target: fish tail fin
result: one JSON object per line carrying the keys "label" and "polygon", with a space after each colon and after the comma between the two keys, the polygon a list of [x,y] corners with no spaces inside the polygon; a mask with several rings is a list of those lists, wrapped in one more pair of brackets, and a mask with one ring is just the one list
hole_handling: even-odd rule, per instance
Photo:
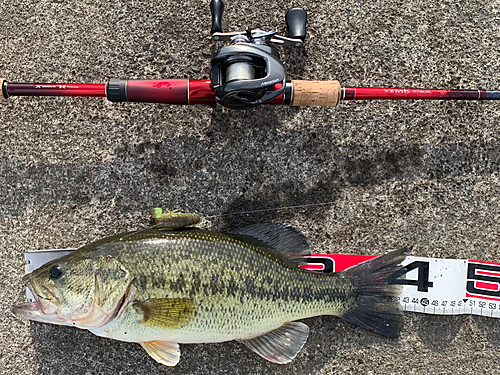
{"label": "fish tail fin", "polygon": [[367,261],[343,271],[345,276],[351,278],[354,285],[354,299],[353,303],[349,309],[339,317],[351,323],[371,331],[387,337],[397,337],[404,324],[404,318],[394,297],[398,296],[402,287],[391,283],[390,278],[395,271],[401,267],[401,263],[409,253],[411,249],[403,248]]}

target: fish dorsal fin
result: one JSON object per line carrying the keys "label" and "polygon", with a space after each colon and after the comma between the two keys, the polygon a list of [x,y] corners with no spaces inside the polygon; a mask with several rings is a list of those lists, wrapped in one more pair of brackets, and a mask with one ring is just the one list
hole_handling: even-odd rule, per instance
{"label": "fish dorsal fin", "polygon": [[141,345],[146,351],[153,359],[161,364],[168,366],[175,366],[179,362],[180,358],[180,351],[178,343],[166,341],[162,341],[156,340],[157,341],[140,342]]}
{"label": "fish dorsal fin", "polygon": [[299,322],[284,323],[284,325],[277,329],[252,339],[246,340],[239,340],[245,345],[253,351],[268,361],[280,364],[285,364],[291,362],[302,348],[307,340],[309,332],[309,328],[306,324]]}
{"label": "fish dorsal fin", "polygon": [[193,300],[185,298],[160,298],[156,299],[152,299],[134,304],[134,308],[141,311],[143,316],[142,323],[153,327],[166,329],[179,328],[187,324],[191,319],[194,313],[195,308]]}
{"label": "fish dorsal fin", "polygon": [[273,223],[258,223],[229,232],[233,234],[250,237],[267,246],[272,248],[289,260],[298,265],[302,265],[306,263],[302,258],[311,255],[311,250],[307,238],[295,228],[283,224]]}

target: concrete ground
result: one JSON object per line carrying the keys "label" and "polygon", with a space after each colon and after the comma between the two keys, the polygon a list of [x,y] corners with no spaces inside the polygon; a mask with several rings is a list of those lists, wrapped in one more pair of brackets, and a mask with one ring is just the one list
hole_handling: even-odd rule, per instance
{"label": "concrete ground", "polygon": [[[490,374],[499,373],[500,320],[477,317],[430,316],[406,313],[406,326],[399,340],[385,339],[331,317],[307,319],[312,334],[295,361],[283,366],[268,363],[238,343],[183,345],[180,365],[169,369],[154,362],[139,345],[99,338],[83,330],[27,322],[12,316],[12,305],[23,300],[23,255],[27,250],[72,247],[122,231],[147,227],[147,210],[152,207],[178,208],[206,216],[201,226],[225,231],[254,222],[271,221],[289,223],[305,232],[317,252],[379,254],[411,244],[415,255],[500,261],[500,205],[500,102],[347,102],[335,109],[264,107],[242,112],[221,109],[144,104],[113,104],[102,99],[78,98],[13,98],[0,105],[0,374],[348,374],[458,374],[468,370]],[[302,6],[309,12],[307,51],[284,50],[288,78],[321,80],[338,79],[344,86],[421,87],[428,88],[499,89],[500,78],[500,1],[349,0],[267,1],[226,1],[225,30],[238,30],[248,26],[285,31],[284,12],[292,6]],[[104,82],[109,78],[207,78],[210,56],[215,49],[209,37],[211,19],[207,1],[179,1],[125,0],[110,2],[66,0],[3,0],[0,4],[0,75],[12,82]],[[315,204],[307,209],[282,207]],[[237,212],[273,209],[281,209],[243,214]]]}

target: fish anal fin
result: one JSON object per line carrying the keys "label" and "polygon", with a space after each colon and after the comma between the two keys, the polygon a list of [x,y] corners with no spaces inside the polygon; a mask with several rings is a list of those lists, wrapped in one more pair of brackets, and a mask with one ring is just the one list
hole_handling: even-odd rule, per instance
{"label": "fish anal fin", "polygon": [[194,313],[195,307],[193,300],[185,298],[161,298],[157,299],[151,299],[143,302],[139,302],[134,305],[134,307],[142,312],[142,323],[153,327],[166,329],[179,328],[185,326],[191,319]]}
{"label": "fish anal fin", "polygon": [[309,328],[306,324],[299,322],[293,322],[285,324],[279,328],[257,337],[245,340],[238,340],[250,349],[268,361],[280,364],[285,364],[291,362],[302,348],[307,340],[309,332]]}
{"label": "fish anal fin", "polygon": [[180,349],[178,343],[167,341],[163,341],[155,340],[157,341],[140,342],[141,345],[152,358],[159,363],[168,366],[175,366],[179,362],[180,358]]}
{"label": "fish anal fin", "polygon": [[303,258],[311,255],[311,250],[307,238],[301,232],[294,228],[283,224],[275,223],[258,223],[232,231],[231,234],[249,237],[258,242],[273,249],[275,253],[279,254],[287,260],[300,266],[306,263]]}

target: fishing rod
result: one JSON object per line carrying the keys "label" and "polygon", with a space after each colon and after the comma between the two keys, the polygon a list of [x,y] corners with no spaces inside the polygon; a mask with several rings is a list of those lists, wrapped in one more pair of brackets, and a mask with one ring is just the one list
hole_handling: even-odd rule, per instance
{"label": "fishing rod", "polygon": [[306,36],[307,13],[301,8],[292,8],[286,14],[285,18],[288,32],[288,36],[277,35],[277,31],[265,31],[258,29],[222,33],[222,16],[224,5],[222,0],[212,0],[210,4],[212,19],[211,33],[213,41],[230,42],[231,45],[223,47],[211,60],[210,80],[173,79],[139,80],[110,79],[106,84],[49,83],[11,83],[4,79],[0,79],[1,92],[0,100],[16,96],[41,96],[104,97],[113,102],[136,102],[159,103],[178,105],[195,105],[200,104],[214,107],[218,104],[231,109],[245,109],[264,104],[299,106],[337,106],[341,101],[350,100],[500,100],[500,91],[473,90],[397,88],[342,87],[337,80],[330,81],[286,80],[284,67],[277,49],[278,46],[293,47],[302,47]]}

